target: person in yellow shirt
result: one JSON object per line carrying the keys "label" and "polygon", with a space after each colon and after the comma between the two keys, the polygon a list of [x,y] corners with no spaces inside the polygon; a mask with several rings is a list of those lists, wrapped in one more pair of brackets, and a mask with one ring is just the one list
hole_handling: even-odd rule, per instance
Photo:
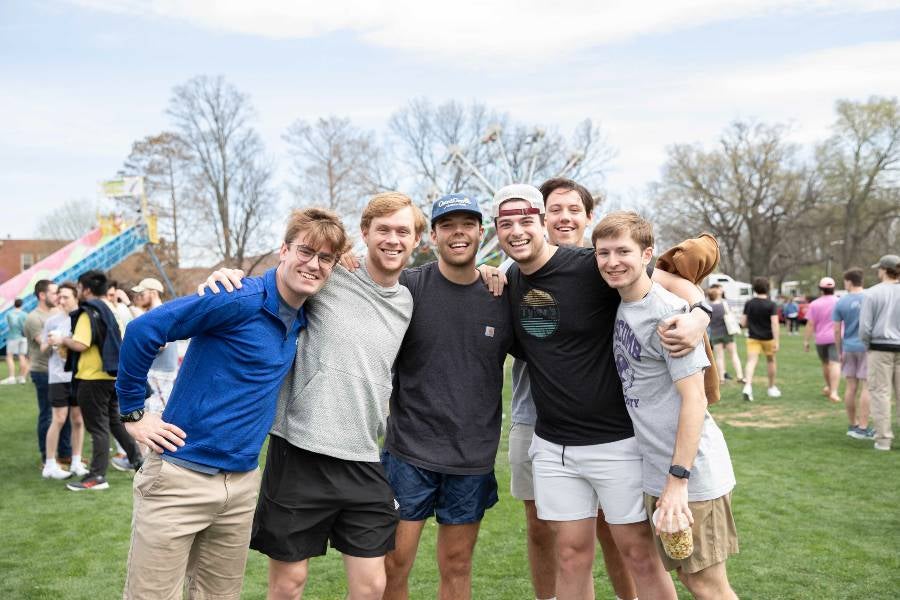
{"label": "person in yellow shirt", "polygon": [[113,435],[125,451],[133,468],[137,469],[143,461],[138,446],[119,419],[119,408],[115,388],[122,328],[113,309],[104,297],[108,287],[107,277],[100,271],[89,271],[80,277],[77,284],[80,301],[78,310],[73,313],[73,335],[60,339],[59,343],[72,351],[67,359],[66,368],[73,371],[73,381],[78,404],[81,408],[86,428],[92,438],[92,458],[89,472],[81,481],[67,484],[68,489],[75,491],[108,489],[109,485],[105,477],[109,464],[109,435]]}

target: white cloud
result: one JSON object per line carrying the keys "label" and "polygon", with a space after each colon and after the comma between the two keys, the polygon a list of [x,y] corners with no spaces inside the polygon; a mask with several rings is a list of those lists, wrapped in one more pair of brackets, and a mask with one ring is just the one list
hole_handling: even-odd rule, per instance
{"label": "white cloud", "polygon": [[[666,158],[665,147],[674,143],[701,143],[710,148],[724,128],[734,119],[751,119],[787,125],[790,140],[807,146],[826,139],[835,117],[835,102],[840,99],[863,101],[874,95],[900,98],[900,41],[855,45],[718,68],[701,67],[672,70],[668,66],[637,68],[632,65],[604,65],[602,69],[585,67],[583,72],[568,71],[558,80],[530,92],[493,90],[486,99],[490,105],[509,109],[515,118],[543,124],[556,124],[566,129],[587,116],[602,124],[618,153],[608,174],[607,185],[614,193],[625,194],[659,178],[659,171]],[[566,80],[580,82],[576,88],[562,84]]]}
{"label": "white cloud", "polygon": [[237,0],[69,0],[73,3],[93,9],[145,17],[180,20],[207,29],[280,39],[313,37],[347,30],[371,45],[415,52],[419,57],[456,61],[484,67],[484,58],[510,63],[549,62],[590,47],[627,40],[642,35],[666,32],[727,20],[775,14],[865,12],[900,8],[899,0],[688,0],[684,1],[654,0],[635,2],[628,0],[563,0],[552,5],[542,0],[485,0],[478,2],[425,3],[413,0],[321,2],[299,2],[295,0],[271,0],[253,3]]}

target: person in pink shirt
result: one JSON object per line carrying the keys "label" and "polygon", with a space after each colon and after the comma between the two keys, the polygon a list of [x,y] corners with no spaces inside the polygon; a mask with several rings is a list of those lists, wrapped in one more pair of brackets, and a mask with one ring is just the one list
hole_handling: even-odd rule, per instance
{"label": "person in pink shirt", "polygon": [[838,298],[834,297],[835,281],[830,277],[824,277],[819,281],[820,297],[810,303],[806,315],[807,322],[804,334],[804,349],[807,353],[810,349],[810,338],[814,336],[817,353],[822,365],[822,371],[825,382],[822,393],[833,402],[841,402],[838,390],[840,371],[840,362],[835,343],[834,330],[832,319],[833,310]]}

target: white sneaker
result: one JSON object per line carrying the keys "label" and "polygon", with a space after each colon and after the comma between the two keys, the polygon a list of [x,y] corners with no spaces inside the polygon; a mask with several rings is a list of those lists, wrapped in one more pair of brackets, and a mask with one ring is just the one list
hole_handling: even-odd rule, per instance
{"label": "white sneaker", "polygon": [[753,397],[752,384],[748,383],[744,385],[742,391],[743,397],[745,401],[753,401]]}
{"label": "white sneaker", "polygon": [[82,477],[88,474],[89,470],[84,463],[79,461],[78,463],[72,463],[70,466],[70,473],[78,477]]}
{"label": "white sneaker", "polygon": [[880,451],[890,451],[892,447],[888,444],[882,444],[878,442],[874,442],[874,449]]}
{"label": "white sneaker", "polygon": [[46,479],[52,479],[61,480],[69,478],[72,474],[70,471],[66,471],[62,469],[56,464],[45,464],[45,465],[42,471],[42,477]]}
{"label": "white sneaker", "polygon": [[11,376],[1,380],[0,381],[0,385],[4,385],[15,384],[16,380],[15,376]]}
{"label": "white sneaker", "polygon": [[26,380],[24,376],[20,376],[15,380],[20,384],[25,384],[26,382]]}
{"label": "white sneaker", "polygon": [[768,388],[767,392],[768,396],[774,398],[778,398],[782,396],[782,394],[778,388],[776,387],[778,386],[773,386]]}

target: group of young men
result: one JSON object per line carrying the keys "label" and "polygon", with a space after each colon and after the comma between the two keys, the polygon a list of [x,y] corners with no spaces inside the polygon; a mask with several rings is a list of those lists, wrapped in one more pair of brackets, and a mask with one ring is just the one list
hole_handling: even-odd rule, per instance
{"label": "group of young men", "polygon": [[[879,283],[867,289],[863,286],[864,274],[862,269],[853,268],[844,272],[843,281],[846,294],[836,300],[826,292],[811,304],[816,306],[814,321],[806,332],[814,331],[829,397],[837,396],[837,384],[836,369],[845,379],[844,401],[848,419],[847,435],[856,439],[873,440],[875,450],[890,450],[894,436],[891,417],[892,395],[900,401],[900,288],[897,284],[900,273],[900,258],[896,255],[884,255],[872,268],[876,270]],[[828,337],[819,337],[823,321],[831,327],[831,345]],[[819,343],[820,339],[827,344],[823,352]]]}
{"label": "group of young men", "polygon": [[[119,410],[114,388],[122,334],[127,322],[121,315],[124,307],[129,321],[135,314],[116,301],[116,290],[104,274],[96,270],[81,275],[78,282],[55,283],[47,279],[36,282],[34,292],[39,304],[24,320],[23,331],[27,343],[31,377],[35,387],[39,409],[37,434],[44,478],[58,480],[79,476],[81,481],[67,483],[68,489],[77,491],[109,488],[105,476],[109,463],[121,470],[133,470],[140,466],[142,454],[119,421]],[[134,289],[136,307],[141,313],[161,304],[162,285],[150,277]],[[177,363],[177,348],[169,347],[160,351],[159,356],[172,371],[150,379],[150,384],[166,376],[173,381]],[[90,468],[81,461],[85,428],[92,435],[93,452]],[[106,449],[111,434],[123,450],[123,457],[110,459]],[[165,389],[158,384],[147,401],[165,397]]]}
{"label": "group of young men", "polygon": [[[585,188],[563,179],[542,186],[512,185],[498,190],[490,209],[501,247],[514,262],[505,272],[475,266],[485,218],[476,200],[458,193],[441,197],[432,204],[429,235],[438,260],[422,267],[404,269],[429,223],[410,198],[398,192],[378,194],[365,207],[359,227],[366,254],[350,258],[341,219],[327,210],[307,209],[292,212],[276,266],[261,277],[242,279],[241,271],[214,272],[202,294],[173,300],[130,323],[122,345],[116,385],[125,429],[151,451],[135,477],[133,526],[125,598],[178,598],[184,585],[191,597],[238,598],[249,546],[269,556],[269,598],[300,598],[308,578],[310,558],[324,554],[329,544],[343,555],[350,599],[405,598],[424,522],[436,516],[440,598],[471,598],[472,558],[481,519],[498,498],[494,462],[501,434],[503,367],[508,352],[517,358],[515,423],[535,427],[526,456],[513,456],[513,494],[525,501],[533,582],[537,598],[593,598],[594,539],[599,530],[607,563],[620,566],[613,582],[622,598],[675,598],[668,569],[674,569],[697,598],[734,598],[723,565],[738,546],[729,504],[734,479],[725,442],[705,408],[702,374],[709,362],[699,345],[710,317],[700,289],[680,277],[648,268],[654,246],[649,224],[632,213],[610,214],[594,231],[593,245],[581,246],[594,202]],[[153,359],[168,341],[189,338],[191,343],[163,415],[145,412],[145,387]],[[681,514],[693,522],[695,553],[684,561],[663,561],[648,516],[656,507],[661,521]],[[258,474],[257,459],[268,432],[270,440],[263,474]],[[520,419],[532,402],[533,423]]]}
{"label": "group of young men", "polygon": [[[864,271],[860,268],[850,268],[843,273],[844,295],[837,297],[836,282],[830,277],[822,277],[817,284],[821,295],[808,305],[804,335],[804,351],[809,352],[814,341],[816,353],[821,365],[824,384],[822,394],[833,402],[840,403],[839,386],[841,375],[845,380],[844,402],[848,420],[847,436],[863,440],[873,440],[876,450],[890,450],[893,438],[891,419],[891,397],[900,395],[900,287],[896,286],[900,272],[900,256],[890,254],[882,256],[871,268],[876,270],[879,283],[868,289],[864,288]],[[760,353],[767,359],[768,392],[769,397],[780,397],[782,392],[774,385],[777,371],[776,354],[779,348],[778,306],[769,297],[769,284],[767,278],[755,278],[753,284],[754,297],[745,304],[741,324],[748,329],[747,351],[748,357],[744,380],[743,395],[746,400],[753,400],[753,375]],[[787,319],[788,312],[797,310],[786,305],[784,311]]]}

